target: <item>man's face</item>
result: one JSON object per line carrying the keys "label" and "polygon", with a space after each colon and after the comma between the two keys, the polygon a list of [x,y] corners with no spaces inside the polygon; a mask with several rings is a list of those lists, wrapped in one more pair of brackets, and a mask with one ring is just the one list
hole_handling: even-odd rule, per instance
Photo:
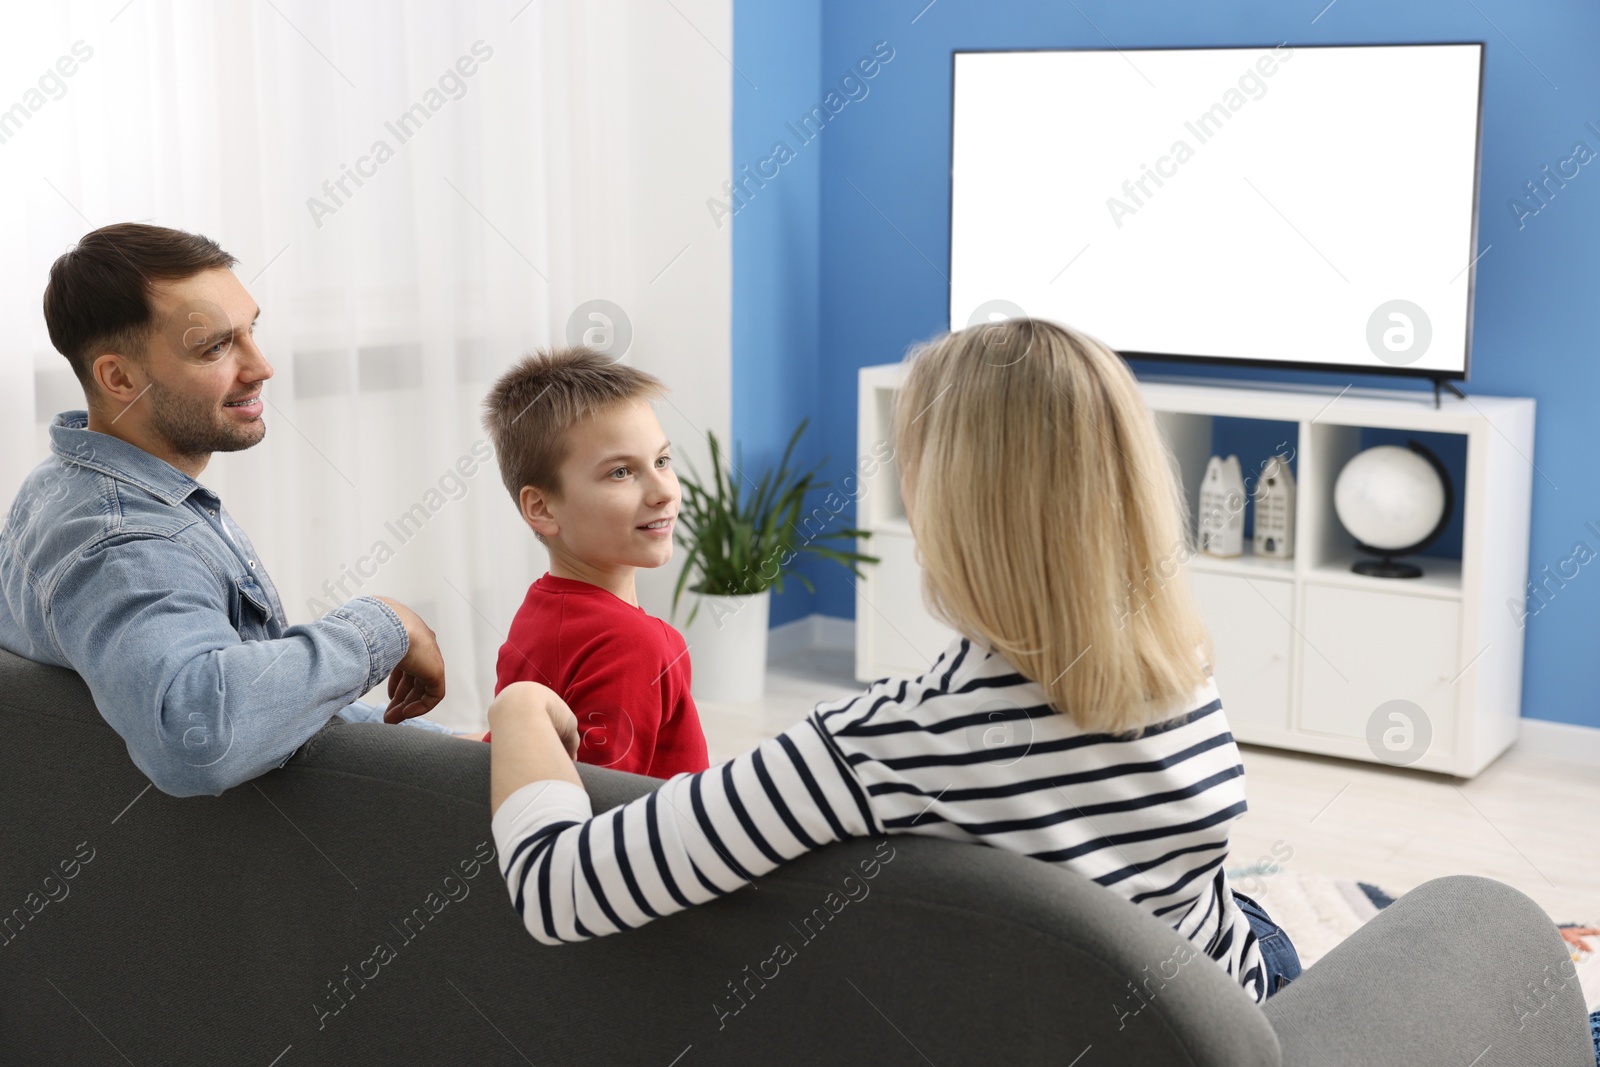
{"label": "man's face", "polygon": [[611,406],[576,424],[569,432],[569,452],[561,470],[562,498],[546,502],[558,528],[559,549],[553,541],[552,550],[564,551],[595,567],[630,566],[652,568],[664,565],[672,557],[675,517],[657,530],[642,529],[647,523],[677,514],[682,493],[670,460],[670,446],[649,403],[641,400]]}
{"label": "man's face", "polygon": [[141,414],[150,432],[164,440],[178,454],[197,456],[247,449],[264,438],[262,384],[275,373],[254,341],[254,329],[260,310],[230,269],[216,269],[154,287],[150,297],[156,323],[140,363],[147,379],[147,391],[128,410],[149,404]]}

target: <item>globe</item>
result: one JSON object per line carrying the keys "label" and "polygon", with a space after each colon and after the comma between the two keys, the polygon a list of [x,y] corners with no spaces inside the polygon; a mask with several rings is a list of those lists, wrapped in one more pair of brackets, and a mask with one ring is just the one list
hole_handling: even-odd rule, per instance
{"label": "globe", "polygon": [[1363,450],[1343,467],[1335,483],[1334,502],[1336,514],[1347,530],[1361,542],[1360,547],[1386,555],[1413,551],[1423,546],[1439,528],[1453,495],[1442,474],[1442,465],[1431,452],[1424,455],[1413,449],[1387,445]]}

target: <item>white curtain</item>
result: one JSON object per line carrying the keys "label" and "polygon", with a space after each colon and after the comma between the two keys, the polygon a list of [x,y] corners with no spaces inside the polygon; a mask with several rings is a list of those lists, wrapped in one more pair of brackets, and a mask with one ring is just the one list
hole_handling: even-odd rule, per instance
{"label": "white curtain", "polygon": [[[312,0],[109,0],[13,10],[0,51],[0,234],[0,499],[9,502],[22,478],[46,453],[48,419],[84,402],[66,361],[50,347],[39,305],[50,262],[87,230],[115,221],[145,221],[205,233],[241,259],[235,271],[264,311],[257,335],[277,372],[266,388],[268,437],[251,451],[216,456],[203,476],[255,541],[295,623],[358,594],[383,593],[412,605],[441,636],[450,693],[433,717],[460,728],[479,724],[492,691],[495,655],[516,606],[548,562],[501,484],[479,421],[481,399],[495,376],[526,350],[567,339],[570,319],[594,299],[622,308],[633,339],[625,360],[660,375],[673,390],[658,412],[678,452],[706,470],[705,430],[728,436],[729,244],[703,207],[729,173],[731,0],[459,3],[317,3]],[[640,577],[643,606],[665,616],[674,566]]]}

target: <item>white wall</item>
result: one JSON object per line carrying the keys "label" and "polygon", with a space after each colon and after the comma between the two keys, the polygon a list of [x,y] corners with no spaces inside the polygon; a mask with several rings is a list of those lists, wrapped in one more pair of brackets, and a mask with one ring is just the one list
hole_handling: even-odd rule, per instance
{"label": "white wall", "polygon": [[[217,456],[203,477],[256,542],[294,622],[308,621],[308,604],[479,437],[478,405],[492,375],[527,347],[565,343],[568,312],[587,299],[606,299],[624,308],[635,334],[626,360],[663,378],[672,393],[657,409],[677,455],[708,471],[705,431],[730,437],[730,232],[705,225],[705,191],[719,189],[731,168],[732,0],[535,0],[523,11],[492,0],[321,5],[312,0],[280,0],[276,6],[145,0],[118,14],[102,5],[59,3],[16,16],[0,40],[0,69],[42,73],[79,38],[96,53],[0,152],[0,431],[0,504],[8,506],[23,476],[47,454],[49,417],[83,402],[64,360],[50,348],[39,304],[50,262],[87,230],[115,221],[145,221],[205,232],[242,259],[237,272],[264,310],[261,339],[274,365],[267,441],[247,452]],[[491,471],[360,591],[386,593],[415,606],[438,632],[452,671],[450,695],[434,717],[464,727],[479,718],[494,677],[494,652],[517,604],[548,561]],[[496,56],[370,185],[319,227],[309,221],[304,200],[362,149],[477,37],[492,43]],[[671,566],[639,576],[641,604],[666,618],[682,549]],[[378,348],[410,345],[392,382],[368,383],[362,361]],[[462,354],[462,342],[486,343],[487,357]]]}
{"label": "white wall", "polygon": [[[725,443],[731,438],[731,227],[716,229],[705,224],[705,191],[720,189],[731,170],[732,74],[732,0],[631,0],[608,7],[616,13],[613,59],[595,72],[613,85],[623,123],[603,126],[597,148],[607,153],[599,169],[617,183],[616,214],[592,224],[609,238],[595,245],[597,255],[609,257],[611,249],[625,250],[628,262],[616,300],[630,312],[636,334],[628,361],[660,377],[672,390],[656,411],[685,471],[685,455],[703,475],[710,472],[707,429]],[[665,619],[684,552],[680,546],[669,566],[637,577],[641,607]],[[691,606],[686,594],[679,622]]]}

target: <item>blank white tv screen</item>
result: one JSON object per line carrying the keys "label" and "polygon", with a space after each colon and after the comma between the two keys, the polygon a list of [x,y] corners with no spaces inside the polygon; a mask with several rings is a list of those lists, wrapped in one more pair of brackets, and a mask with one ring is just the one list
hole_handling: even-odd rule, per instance
{"label": "blank white tv screen", "polygon": [[1482,43],[1459,44],[1082,51],[957,52],[954,59],[950,289],[951,329],[1021,313],[1084,329],[1121,353],[1457,378],[1467,377],[1474,256]]}

